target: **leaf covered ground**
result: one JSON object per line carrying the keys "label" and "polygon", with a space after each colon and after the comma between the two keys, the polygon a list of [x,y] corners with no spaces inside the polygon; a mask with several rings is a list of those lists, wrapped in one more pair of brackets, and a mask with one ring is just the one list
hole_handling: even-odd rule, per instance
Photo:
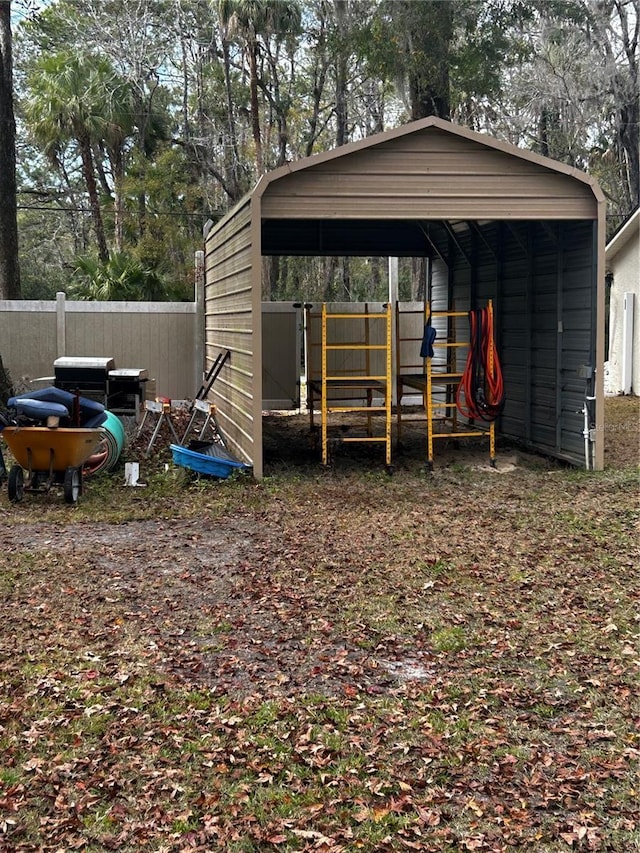
{"label": "leaf covered ground", "polygon": [[[90,481],[80,504],[67,508],[59,495],[29,495],[17,506],[0,496],[0,850],[5,851],[385,851],[419,850],[425,853],[603,851],[622,853],[640,849],[639,566],[639,416],[637,398],[607,400],[606,471],[590,474],[499,447],[498,471],[491,471],[472,449],[443,451],[431,476],[410,452],[389,478],[377,460],[340,455],[327,473],[278,452],[277,425],[268,448],[265,480],[191,481],[175,468],[148,470],[147,488],[125,488],[119,475]],[[303,428],[286,446],[304,452]]]}

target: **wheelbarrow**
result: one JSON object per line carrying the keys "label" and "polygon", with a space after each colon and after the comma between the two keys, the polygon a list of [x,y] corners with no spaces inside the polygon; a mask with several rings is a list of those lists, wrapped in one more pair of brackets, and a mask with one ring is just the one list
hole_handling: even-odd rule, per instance
{"label": "wheelbarrow", "polygon": [[75,504],[82,492],[82,472],[84,464],[94,452],[104,435],[99,428],[16,426],[7,425],[1,432],[16,461],[9,470],[7,483],[9,500],[13,502],[21,501],[25,492],[48,492],[53,486],[62,486],[65,501],[69,504]]}

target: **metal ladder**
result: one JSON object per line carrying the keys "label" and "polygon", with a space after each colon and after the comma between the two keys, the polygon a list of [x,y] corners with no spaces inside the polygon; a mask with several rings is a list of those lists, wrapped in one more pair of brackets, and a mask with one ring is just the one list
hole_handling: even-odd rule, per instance
{"label": "metal ladder", "polygon": [[[434,441],[441,439],[482,438],[489,440],[491,465],[495,465],[495,426],[493,421],[486,429],[479,429],[472,420],[461,424],[459,420],[456,400],[458,387],[463,375],[458,355],[460,349],[468,349],[470,342],[457,340],[455,318],[469,317],[466,311],[432,311],[428,301],[425,307],[425,319],[446,318],[448,326],[447,339],[443,341],[436,339],[434,349],[444,349],[446,354],[445,371],[438,369],[440,365],[433,365],[434,358],[425,358],[426,387],[425,400],[427,415],[428,455],[428,468],[433,469]],[[438,431],[434,428],[436,422],[450,425],[450,431]]]}
{"label": "metal ladder", "polygon": [[[385,462],[387,470],[391,473],[391,422],[392,400],[392,337],[391,304],[386,304],[381,312],[369,312],[365,306],[365,312],[351,313],[330,313],[324,303],[322,307],[321,354],[321,404],[322,464],[326,466],[329,461],[328,417],[332,413],[344,413],[361,412],[367,415],[367,436],[342,436],[340,440],[345,443],[383,443],[385,447]],[[347,376],[330,371],[328,354],[341,351],[363,352],[365,357],[364,371],[352,368]],[[364,340],[342,342],[329,340],[328,326],[336,321],[350,321],[363,320],[365,329]],[[348,395],[342,402],[347,402],[352,393],[356,399],[358,395],[367,401],[365,405],[333,405],[328,401],[331,390]],[[371,343],[369,328],[372,321],[384,321],[383,343]],[[384,413],[384,435],[373,435],[371,416],[376,413]],[[383,352],[384,370],[376,373],[371,373],[371,354],[376,351]],[[379,406],[372,406],[373,393],[382,394],[383,404]]]}

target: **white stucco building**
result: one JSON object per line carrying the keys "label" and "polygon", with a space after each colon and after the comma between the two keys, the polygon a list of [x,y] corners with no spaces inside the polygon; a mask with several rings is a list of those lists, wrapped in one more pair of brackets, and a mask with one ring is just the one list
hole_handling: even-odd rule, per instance
{"label": "white stucco building", "polygon": [[638,208],[615,234],[606,247],[606,257],[607,280],[610,284],[609,341],[608,361],[609,365],[607,392],[612,395],[625,394],[640,395],[640,208]]}

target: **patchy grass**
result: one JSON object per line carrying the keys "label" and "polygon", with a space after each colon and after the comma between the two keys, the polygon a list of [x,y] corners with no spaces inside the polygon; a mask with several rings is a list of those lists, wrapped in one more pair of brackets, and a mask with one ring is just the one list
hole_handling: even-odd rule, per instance
{"label": "patchy grass", "polygon": [[273,466],[265,481],[194,482],[159,465],[145,489],[124,489],[116,477],[90,483],[82,503],[67,508],[57,496],[35,496],[14,507],[0,497],[0,676],[0,849],[8,851],[326,851],[423,851],[427,853],[603,851],[621,853],[640,849],[638,811],[639,521],[638,454],[633,452],[637,410],[616,400],[617,438],[628,438],[617,463],[608,450],[606,471],[592,474],[525,458],[509,474],[438,466],[431,478],[408,460],[395,477],[362,476],[348,461],[329,472]]}

